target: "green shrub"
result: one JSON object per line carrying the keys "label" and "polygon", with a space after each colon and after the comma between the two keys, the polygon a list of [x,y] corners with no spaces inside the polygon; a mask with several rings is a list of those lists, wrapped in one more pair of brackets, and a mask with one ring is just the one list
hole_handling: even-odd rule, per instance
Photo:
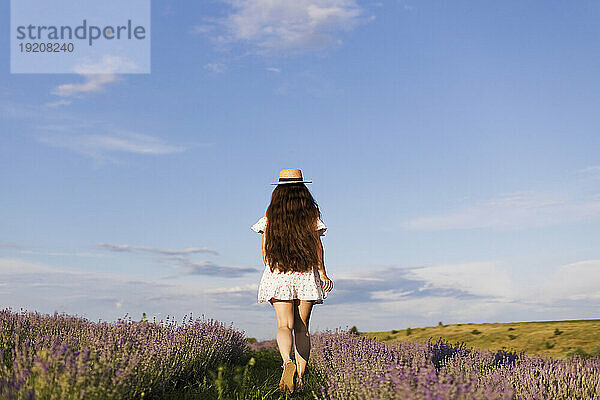
{"label": "green shrub", "polygon": [[481,334],[482,332],[476,329],[475,329],[470,332],[474,335],[476,335]]}
{"label": "green shrub", "polygon": [[400,331],[396,330],[392,330],[391,332],[392,334],[396,334]]}
{"label": "green shrub", "polygon": [[406,330],[406,336],[408,336],[412,334],[412,330],[409,326]]}
{"label": "green shrub", "polygon": [[515,328],[509,327],[508,330],[509,331],[515,330]]}
{"label": "green shrub", "polygon": [[577,347],[576,349],[572,351],[567,354],[567,357],[571,358],[575,356],[579,356],[581,358],[588,358],[591,356],[581,347]]}
{"label": "green shrub", "polygon": [[510,340],[513,340],[517,338],[517,336],[510,334],[508,336]]}
{"label": "green shrub", "polygon": [[560,331],[559,328],[555,328],[554,333],[555,336],[557,336],[563,333],[563,331]]}
{"label": "green shrub", "polygon": [[585,351],[582,347],[578,347],[574,350],[568,353],[567,354],[567,358],[571,358],[575,356],[580,356],[578,357],[586,359],[593,358],[599,358],[600,360],[600,345],[599,345],[589,352],[589,353]]}
{"label": "green shrub", "polygon": [[359,332],[356,326],[352,326],[349,331],[350,334],[357,335],[359,334]]}
{"label": "green shrub", "polygon": [[552,349],[555,345],[547,341],[546,341],[544,345],[546,349]]}

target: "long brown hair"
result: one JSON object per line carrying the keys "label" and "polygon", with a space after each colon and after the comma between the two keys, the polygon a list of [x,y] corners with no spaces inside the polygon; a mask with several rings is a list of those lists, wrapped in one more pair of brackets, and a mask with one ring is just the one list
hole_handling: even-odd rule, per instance
{"label": "long brown hair", "polygon": [[277,269],[283,272],[291,271],[306,272],[317,266],[319,261],[318,254],[321,245],[319,234],[317,230],[317,221],[321,216],[319,208],[310,192],[304,183],[279,184],[273,191],[271,201],[266,213],[267,221],[265,232],[265,256],[272,272]]}

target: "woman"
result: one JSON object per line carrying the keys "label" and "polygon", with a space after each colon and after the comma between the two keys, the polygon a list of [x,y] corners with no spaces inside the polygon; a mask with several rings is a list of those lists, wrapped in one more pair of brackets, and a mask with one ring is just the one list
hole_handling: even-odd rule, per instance
{"label": "woman", "polygon": [[[294,392],[294,376],[297,371],[296,386],[299,392],[304,388],[304,376],[310,352],[309,320],[313,304],[321,304],[333,287],[333,283],[327,276],[324,265],[323,248],[320,237],[324,235],[327,228],[321,220],[319,208],[305,184],[312,182],[303,180],[301,171],[297,169],[285,169],[280,172],[279,181],[271,184],[277,185],[272,194],[271,202],[265,214],[251,229],[262,234],[262,254],[265,267],[258,289],[258,302],[270,301],[274,308],[278,325],[276,339],[283,362],[283,371],[279,386],[281,391]],[[293,346],[296,364],[290,359]]]}

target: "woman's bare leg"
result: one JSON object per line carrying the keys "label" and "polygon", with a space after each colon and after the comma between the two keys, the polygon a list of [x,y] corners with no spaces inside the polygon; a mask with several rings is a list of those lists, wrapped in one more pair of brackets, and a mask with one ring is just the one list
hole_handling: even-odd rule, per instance
{"label": "woman's bare leg", "polygon": [[292,331],[294,328],[294,309],[292,300],[279,300],[273,299],[272,303],[275,311],[278,327],[276,335],[276,339],[281,356],[284,364],[291,360],[291,354],[293,342]]}
{"label": "woman's bare leg", "polygon": [[311,344],[310,345],[309,322],[313,301],[295,300],[294,303],[294,322],[293,327],[295,339],[295,358],[299,377],[303,376],[309,359]]}

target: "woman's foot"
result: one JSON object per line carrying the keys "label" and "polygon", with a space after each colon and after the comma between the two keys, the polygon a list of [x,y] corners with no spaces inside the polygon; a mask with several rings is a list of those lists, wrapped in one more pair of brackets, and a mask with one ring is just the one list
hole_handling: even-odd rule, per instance
{"label": "woman's foot", "polygon": [[294,376],[296,371],[296,367],[295,363],[291,360],[289,360],[282,365],[283,371],[280,382],[279,387],[280,391],[284,393],[288,390],[291,395],[294,391]]}
{"label": "woman's foot", "polygon": [[297,376],[296,385],[296,391],[301,393],[303,391],[304,387],[304,378],[299,375]]}
{"label": "woman's foot", "polygon": [[[296,390],[297,392],[301,392],[304,388],[306,381],[307,383],[308,377],[308,369],[307,367],[301,376],[299,372],[297,376],[296,386]],[[298,367],[296,371],[299,371]]]}

